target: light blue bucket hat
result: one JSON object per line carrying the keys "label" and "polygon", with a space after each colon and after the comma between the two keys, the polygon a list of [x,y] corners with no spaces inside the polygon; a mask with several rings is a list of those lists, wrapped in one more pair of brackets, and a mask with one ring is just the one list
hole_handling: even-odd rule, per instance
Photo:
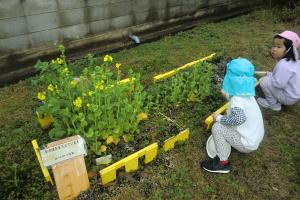
{"label": "light blue bucket hat", "polygon": [[255,96],[255,88],[256,78],[254,78],[254,70],[255,68],[252,63],[248,60],[244,58],[239,58],[231,61],[227,64],[226,73],[223,83],[223,90],[231,96]]}

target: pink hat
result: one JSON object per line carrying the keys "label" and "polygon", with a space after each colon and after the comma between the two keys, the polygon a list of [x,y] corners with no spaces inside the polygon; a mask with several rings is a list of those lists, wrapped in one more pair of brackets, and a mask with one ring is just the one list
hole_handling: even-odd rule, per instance
{"label": "pink hat", "polygon": [[285,31],[279,34],[277,34],[277,35],[289,40],[292,41],[293,45],[293,49],[294,55],[296,60],[298,60],[299,56],[297,49],[300,45],[300,39],[298,35],[294,32],[290,31]]}
{"label": "pink hat", "polygon": [[292,41],[293,45],[296,49],[300,46],[300,39],[298,35],[294,32],[290,31],[285,31],[279,34],[276,34],[282,37]]}

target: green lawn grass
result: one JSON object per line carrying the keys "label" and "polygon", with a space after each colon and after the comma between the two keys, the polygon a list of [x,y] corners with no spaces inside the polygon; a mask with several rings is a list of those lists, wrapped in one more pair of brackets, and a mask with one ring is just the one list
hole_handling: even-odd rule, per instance
{"label": "green lawn grass", "polygon": [[[189,141],[177,146],[170,152],[164,153],[160,150],[158,158],[147,166],[141,165],[137,172],[130,174],[120,173],[117,181],[103,188],[99,184],[100,180],[97,178],[91,179],[92,187],[78,199],[242,199],[299,199],[300,193],[300,130],[300,104],[284,109],[279,113],[263,109],[264,120],[266,132],[264,139],[258,151],[246,155],[233,151],[230,159],[232,167],[232,173],[225,175],[208,174],[199,168],[199,161],[207,158],[205,150],[205,142],[210,133],[206,131],[203,125],[204,118],[187,112],[180,116],[192,132]],[[215,23],[203,24],[189,30],[170,36],[166,36],[158,41],[142,44],[134,48],[124,50],[111,54],[121,64],[124,75],[129,68],[140,73],[145,85],[150,84],[152,76],[200,58],[215,52],[219,56],[226,58],[245,57],[253,61],[258,70],[271,70],[275,63],[269,55],[273,35],[277,32],[289,29],[300,33],[300,24],[281,22],[280,11],[266,8],[245,15]],[[45,131],[40,130],[35,117],[35,97],[38,89],[31,86],[29,78],[16,84],[0,89],[0,186],[0,193],[1,199],[49,199],[58,198],[55,189],[45,183],[38,164],[31,146],[31,139],[37,139],[40,144],[45,144],[50,141]]]}

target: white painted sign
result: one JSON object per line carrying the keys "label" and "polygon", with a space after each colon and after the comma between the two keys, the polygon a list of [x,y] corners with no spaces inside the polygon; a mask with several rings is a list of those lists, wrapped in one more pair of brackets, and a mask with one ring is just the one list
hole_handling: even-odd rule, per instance
{"label": "white painted sign", "polygon": [[83,155],[87,155],[86,147],[86,143],[82,137],[78,138],[78,139],[68,142],[58,145],[40,150],[40,152],[43,163],[44,166],[47,167],[51,166],[59,162],[78,156]]}

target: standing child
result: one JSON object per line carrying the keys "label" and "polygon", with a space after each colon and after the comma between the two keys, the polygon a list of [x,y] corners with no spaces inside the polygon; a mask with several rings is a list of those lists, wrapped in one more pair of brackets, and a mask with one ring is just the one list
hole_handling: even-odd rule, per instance
{"label": "standing child", "polygon": [[285,31],[281,33],[274,36],[273,45],[271,52],[272,57],[277,61],[277,63],[273,71],[274,72],[267,72],[266,76],[261,79],[260,85],[265,96],[265,98],[258,98],[257,101],[262,107],[269,108],[275,111],[281,111],[281,105],[292,105],[296,103],[300,100],[300,62],[298,59],[298,54],[297,49],[300,45],[300,40],[299,36],[295,33],[291,31]]}
{"label": "standing child", "polygon": [[213,114],[213,118],[215,122],[212,128],[212,134],[216,149],[216,157],[207,161],[201,162],[201,167],[206,171],[218,173],[230,173],[230,168],[228,160],[228,156],[232,147],[241,152],[245,153],[249,153],[257,149],[263,138],[264,134],[264,128],[262,115],[259,107],[255,99],[255,87],[256,79],[253,77],[254,73],[254,67],[251,62],[243,58],[235,59],[228,63],[225,77],[223,83],[222,94],[229,99],[230,106],[227,111],[227,115],[223,115]]}

